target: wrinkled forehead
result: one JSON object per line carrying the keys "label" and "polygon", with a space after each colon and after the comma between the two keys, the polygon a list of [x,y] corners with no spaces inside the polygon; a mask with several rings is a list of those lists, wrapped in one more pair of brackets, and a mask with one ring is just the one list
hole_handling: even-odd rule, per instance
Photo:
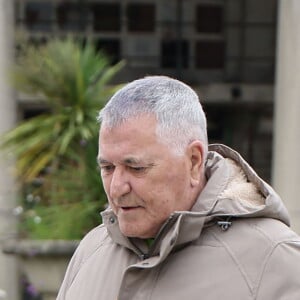
{"label": "wrinkled forehead", "polygon": [[120,124],[113,126],[104,122],[101,124],[99,134],[99,144],[104,143],[116,143],[119,141],[124,141],[128,140],[132,143],[137,143],[143,141],[150,141],[154,142],[157,138],[156,130],[157,128],[157,123],[156,119],[153,115],[145,114],[139,116],[130,118],[126,120]]}
{"label": "wrinkled forehead", "polygon": [[150,163],[154,160],[158,160],[165,156],[171,157],[172,155],[170,149],[161,139],[157,137],[156,130],[156,120],[151,118],[144,119],[132,119],[119,126],[111,128],[104,125],[101,127],[99,137],[98,160],[104,161],[104,160],[117,163],[132,162],[142,161],[145,163]]}

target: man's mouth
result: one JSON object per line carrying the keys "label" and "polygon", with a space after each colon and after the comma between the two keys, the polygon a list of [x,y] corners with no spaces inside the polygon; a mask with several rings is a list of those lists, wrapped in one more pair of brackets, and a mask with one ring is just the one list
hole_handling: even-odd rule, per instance
{"label": "man's mouth", "polygon": [[125,210],[129,210],[134,209],[140,207],[138,206],[122,206],[124,207],[120,207]]}
{"label": "man's mouth", "polygon": [[134,210],[140,208],[140,206],[122,206],[121,209],[126,212]]}

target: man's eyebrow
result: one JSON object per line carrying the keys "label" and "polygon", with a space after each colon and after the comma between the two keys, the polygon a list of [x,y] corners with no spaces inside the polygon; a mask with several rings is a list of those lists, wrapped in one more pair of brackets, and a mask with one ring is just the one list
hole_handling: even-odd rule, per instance
{"label": "man's eyebrow", "polygon": [[100,157],[97,157],[96,160],[98,164],[106,164],[110,162]]}
{"label": "man's eyebrow", "polygon": [[129,158],[126,158],[122,161],[126,164],[135,165],[142,163],[142,160],[137,158],[131,157],[127,157]]}
{"label": "man's eyebrow", "polygon": [[[154,164],[146,161],[146,162],[141,159],[133,157],[128,157],[121,161],[122,164],[131,165],[138,165],[142,164],[150,167],[153,166],[154,166]],[[110,164],[111,162],[103,158],[99,157],[96,158],[97,162],[99,165],[102,164]]]}
{"label": "man's eyebrow", "polygon": [[127,165],[134,165],[132,166],[141,165],[147,167],[153,167],[155,164],[146,160],[141,159],[133,157],[129,157],[129,158],[124,159],[123,163]]}

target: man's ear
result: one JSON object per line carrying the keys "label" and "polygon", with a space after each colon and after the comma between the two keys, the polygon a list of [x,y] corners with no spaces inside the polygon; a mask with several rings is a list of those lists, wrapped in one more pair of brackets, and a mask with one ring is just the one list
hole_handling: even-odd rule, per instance
{"label": "man's ear", "polygon": [[191,142],[188,147],[188,152],[190,164],[190,175],[191,185],[194,186],[198,186],[201,182],[202,174],[201,176],[202,166],[204,162],[203,159],[204,155],[203,146],[201,142],[202,141],[195,141]]}

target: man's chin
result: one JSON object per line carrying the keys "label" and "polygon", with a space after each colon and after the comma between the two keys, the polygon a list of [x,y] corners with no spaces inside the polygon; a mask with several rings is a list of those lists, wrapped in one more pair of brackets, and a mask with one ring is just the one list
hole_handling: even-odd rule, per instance
{"label": "man's chin", "polygon": [[119,222],[120,229],[123,235],[129,238],[137,238],[144,239],[151,238],[156,235],[154,235],[150,233],[146,230],[142,230],[144,229],[140,226],[142,225],[135,224],[137,225],[131,224],[130,223],[127,227],[126,225]]}

